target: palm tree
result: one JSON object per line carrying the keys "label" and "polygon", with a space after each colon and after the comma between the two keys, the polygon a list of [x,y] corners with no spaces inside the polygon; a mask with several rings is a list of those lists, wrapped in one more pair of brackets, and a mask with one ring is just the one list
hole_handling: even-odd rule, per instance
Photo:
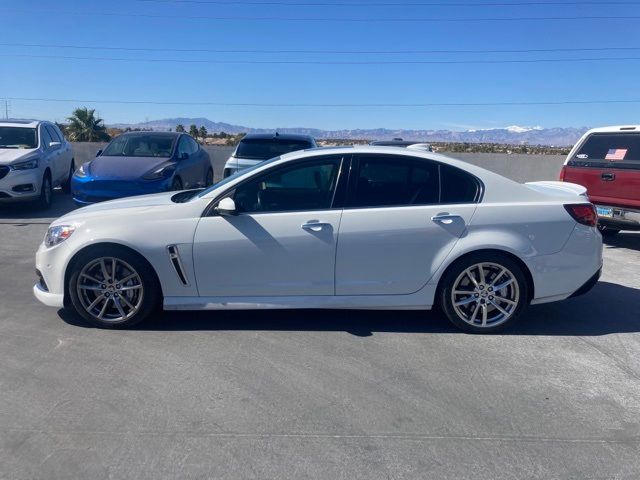
{"label": "palm tree", "polygon": [[106,130],[102,119],[95,116],[95,109],[90,110],[86,107],[78,108],[73,111],[72,116],[68,117],[69,123],[66,130],[69,140],[79,142],[88,142],[109,141],[110,137]]}
{"label": "palm tree", "polygon": [[189,129],[189,135],[196,139],[198,138],[199,133],[198,129],[196,125],[192,124]]}
{"label": "palm tree", "polygon": [[208,132],[205,126],[201,126],[199,130],[199,135],[203,142],[204,142],[208,134]]}
{"label": "palm tree", "polygon": [[178,124],[175,129],[176,132],[185,132],[185,128],[184,125],[180,124]]}

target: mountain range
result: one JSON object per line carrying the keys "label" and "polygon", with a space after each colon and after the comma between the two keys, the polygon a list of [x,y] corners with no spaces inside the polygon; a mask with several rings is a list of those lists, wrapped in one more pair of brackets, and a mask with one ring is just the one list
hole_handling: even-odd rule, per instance
{"label": "mountain range", "polygon": [[311,135],[318,139],[385,140],[396,138],[426,142],[480,143],[521,144],[553,146],[572,146],[587,131],[588,127],[576,128],[560,128],[526,127],[514,125],[502,128],[466,130],[465,131],[443,130],[416,130],[400,129],[396,130],[383,128],[373,129],[337,130],[326,130],[311,128],[289,128],[267,129],[252,128],[220,122],[215,122],[205,118],[171,118],[132,124],[115,124],[109,126],[117,128],[128,128],[151,129],[157,131],[167,131],[182,123],[188,131],[189,125],[204,126],[209,133],[216,133],[225,132],[229,134],[250,133],[265,133],[274,132]]}

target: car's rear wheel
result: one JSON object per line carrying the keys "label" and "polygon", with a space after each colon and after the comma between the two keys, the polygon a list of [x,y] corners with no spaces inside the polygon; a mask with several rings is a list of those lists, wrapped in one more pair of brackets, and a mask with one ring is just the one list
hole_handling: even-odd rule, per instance
{"label": "car's rear wheel", "polygon": [[179,191],[183,190],[183,185],[181,180],[179,177],[175,177],[172,182],[171,189],[173,191]]}
{"label": "car's rear wheel", "polygon": [[205,181],[205,186],[208,187],[212,185],[213,185],[214,177],[213,169],[211,168],[209,168],[207,172],[206,178]]}
{"label": "car's rear wheel", "polygon": [[82,255],[73,264],[73,270],[69,280],[68,289],[73,307],[78,314],[93,324],[101,328],[125,328],[139,323],[155,310],[160,300],[160,287],[154,272],[147,262],[136,254],[127,250],[113,247],[98,251],[94,250]]}
{"label": "car's rear wheel", "polygon": [[52,201],[53,191],[51,177],[49,171],[46,171],[43,177],[41,186],[40,195],[37,202],[39,207],[42,209],[48,209],[52,206]]}
{"label": "car's rear wheel", "polygon": [[480,253],[469,255],[456,262],[447,270],[441,282],[440,297],[440,306],[450,321],[462,330],[473,333],[489,333],[504,329],[516,321],[528,304],[528,283],[522,268],[508,256],[497,253]]}
{"label": "car's rear wheel", "polygon": [[64,183],[60,186],[65,194],[69,194],[71,191],[71,182],[73,175],[75,171],[75,167],[74,160],[72,159],[68,176]]}
{"label": "car's rear wheel", "polygon": [[607,227],[600,224],[598,226],[598,230],[599,230],[603,237],[611,237],[617,235],[622,230],[608,227]]}

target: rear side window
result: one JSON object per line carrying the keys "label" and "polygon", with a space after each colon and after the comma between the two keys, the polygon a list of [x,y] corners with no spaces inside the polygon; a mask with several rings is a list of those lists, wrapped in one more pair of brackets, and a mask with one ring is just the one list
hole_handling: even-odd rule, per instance
{"label": "rear side window", "polygon": [[472,176],[460,169],[443,164],[440,166],[441,172],[441,192],[440,203],[445,204],[473,203],[478,201],[479,193],[479,188],[478,181]]}
{"label": "rear side window", "polygon": [[276,138],[270,139],[248,139],[244,138],[239,144],[235,156],[242,158],[264,160],[279,156],[295,151],[308,149],[314,146],[311,142],[303,140],[288,140]]}
{"label": "rear side window", "polygon": [[371,157],[365,156],[360,158],[356,181],[352,183],[351,195],[348,202],[350,207],[383,207],[438,204],[439,195],[438,165],[434,163],[414,160],[400,157]]}
{"label": "rear side window", "polygon": [[615,167],[617,163],[622,168],[630,167],[635,168],[640,168],[640,134],[634,133],[598,133],[590,135],[571,160],[571,163],[577,166],[596,166],[604,164]]}

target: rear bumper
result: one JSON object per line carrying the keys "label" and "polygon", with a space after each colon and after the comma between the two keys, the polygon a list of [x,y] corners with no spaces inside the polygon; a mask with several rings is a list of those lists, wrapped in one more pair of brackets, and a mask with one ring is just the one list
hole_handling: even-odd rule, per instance
{"label": "rear bumper", "polygon": [[602,215],[599,213],[598,217],[599,223],[603,226],[608,227],[612,229],[640,231],[640,212],[639,210],[608,206],[609,205],[596,204],[596,207],[600,209],[611,209],[611,215]]}
{"label": "rear bumper", "polygon": [[600,268],[587,282],[569,297],[571,298],[577,297],[587,293],[592,290],[592,288],[596,285],[600,278],[602,273],[602,268]]}

